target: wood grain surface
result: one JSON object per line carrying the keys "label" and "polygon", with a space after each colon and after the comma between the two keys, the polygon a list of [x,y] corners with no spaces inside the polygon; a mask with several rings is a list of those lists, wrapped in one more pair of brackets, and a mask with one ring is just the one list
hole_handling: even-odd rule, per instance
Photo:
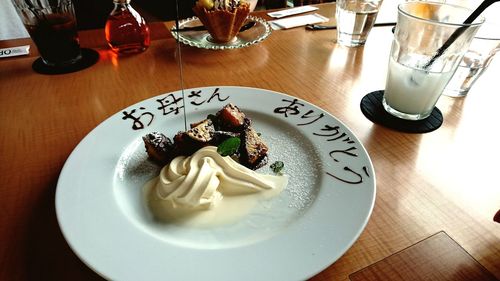
{"label": "wood grain surface", "polygon": [[[348,48],[335,44],[336,30],[307,31],[303,28],[275,31],[265,41],[247,48],[225,51],[211,51],[182,46],[181,51],[185,88],[221,85],[247,86],[272,90],[298,97],[319,106],[345,123],[362,141],[374,164],[377,182],[377,196],[374,210],[366,228],[358,240],[337,262],[310,279],[315,280],[348,280],[349,275],[440,231],[444,231],[496,277],[500,279],[500,224],[493,222],[493,216],[500,207],[500,184],[497,178],[500,156],[498,126],[500,61],[494,60],[489,68],[465,98],[442,97],[437,105],[444,114],[444,122],[441,128],[429,134],[407,134],[394,131],[372,123],[364,117],[359,108],[362,97],[369,92],[384,88],[389,52],[392,38],[391,27],[377,27],[372,30],[364,47]],[[162,24],[155,24],[152,45],[146,52],[128,57],[118,57],[106,48],[102,30],[80,32],[82,46],[97,49],[101,60],[90,68],[74,73],[52,76],[37,74],[30,67],[36,56],[36,49],[30,56],[0,59],[0,196],[0,280],[90,280],[101,278],[79,260],[66,243],[58,227],[55,212],[54,197],[58,176],[67,157],[84,136],[105,119],[129,105],[160,94],[181,89],[178,62],[179,55],[175,41]],[[320,14],[333,18],[334,4],[321,4]],[[0,47],[31,41],[0,42]]]}
{"label": "wood grain surface", "polygon": [[350,281],[376,281],[380,280],[391,281],[404,281],[408,280],[419,281],[431,280],[448,281],[493,281],[498,280],[493,275],[482,266],[452,239],[446,233],[441,231],[421,241],[355,273],[350,275]]}

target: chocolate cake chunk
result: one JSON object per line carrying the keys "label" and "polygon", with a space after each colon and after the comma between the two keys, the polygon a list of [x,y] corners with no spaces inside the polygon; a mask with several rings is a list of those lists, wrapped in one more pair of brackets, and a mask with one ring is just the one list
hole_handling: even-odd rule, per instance
{"label": "chocolate cake chunk", "polygon": [[208,145],[208,143],[200,142],[195,140],[188,135],[187,132],[178,132],[174,137],[174,150],[176,155],[190,156],[191,155],[201,148],[207,145]]}
{"label": "chocolate cake chunk", "polygon": [[236,132],[241,131],[243,125],[246,117],[244,113],[236,106],[230,103],[225,106],[216,114],[221,130]]}
{"label": "chocolate cake chunk", "polygon": [[214,136],[212,141],[212,145],[217,146],[223,142],[224,141],[232,137],[240,137],[240,133],[224,131],[215,131]]}
{"label": "chocolate cake chunk", "polygon": [[249,168],[254,169],[258,168],[266,164],[267,157],[267,153],[269,149],[262,139],[258,134],[251,125],[245,128],[242,136],[241,157],[240,162]]}
{"label": "chocolate cake chunk", "polygon": [[148,155],[152,160],[161,165],[164,165],[171,161],[173,157],[172,155],[173,145],[171,140],[163,134],[158,132],[152,132],[142,137],[145,145],[146,151]]}
{"label": "chocolate cake chunk", "polygon": [[189,137],[198,142],[205,143],[209,143],[212,139],[214,135],[215,130],[212,122],[210,119],[206,119],[196,124],[191,124],[192,128],[186,132]]}

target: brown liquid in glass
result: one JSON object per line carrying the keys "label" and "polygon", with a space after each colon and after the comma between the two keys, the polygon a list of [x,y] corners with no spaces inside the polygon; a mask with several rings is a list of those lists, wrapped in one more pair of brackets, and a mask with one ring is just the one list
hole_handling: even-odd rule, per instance
{"label": "brown liquid in glass", "polygon": [[39,20],[37,25],[27,25],[26,27],[36,45],[41,56],[46,64],[53,65],[65,65],[73,63],[81,58],[81,54],[78,36],[76,29],[76,23],[71,15],[59,14],[49,14]]}

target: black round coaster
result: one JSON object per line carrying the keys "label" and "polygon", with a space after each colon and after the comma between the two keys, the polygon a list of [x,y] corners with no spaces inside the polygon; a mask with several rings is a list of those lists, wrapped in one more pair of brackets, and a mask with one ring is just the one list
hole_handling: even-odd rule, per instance
{"label": "black round coaster", "polygon": [[41,57],[35,60],[32,65],[33,70],[38,73],[52,75],[69,73],[78,71],[84,69],[93,65],[99,60],[99,56],[98,52],[92,49],[82,48],[81,51],[82,57],[79,61],[74,64],[67,66],[63,67],[59,67],[49,66],[43,63]]}
{"label": "black round coaster", "polygon": [[443,122],[443,117],[441,111],[435,106],[430,116],[424,119],[415,121],[400,119],[388,113],[384,108],[382,104],[384,90],[378,90],[370,93],[363,97],[360,104],[361,110],[366,117],[373,122],[398,131],[410,133],[425,133],[433,131],[439,128]]}

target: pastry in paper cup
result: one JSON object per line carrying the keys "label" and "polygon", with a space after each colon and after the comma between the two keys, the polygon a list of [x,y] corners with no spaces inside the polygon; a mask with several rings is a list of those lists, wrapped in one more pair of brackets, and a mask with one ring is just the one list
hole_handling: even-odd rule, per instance
{"label": "pastry in paper cup", "polygon": [[198,0],[193,8],[193,10],[202,23],[207,29],[213,40],[218,43],[226,43],[231,41],[235,38],[250,12],[250,6],[246,1],[230,0]]}

